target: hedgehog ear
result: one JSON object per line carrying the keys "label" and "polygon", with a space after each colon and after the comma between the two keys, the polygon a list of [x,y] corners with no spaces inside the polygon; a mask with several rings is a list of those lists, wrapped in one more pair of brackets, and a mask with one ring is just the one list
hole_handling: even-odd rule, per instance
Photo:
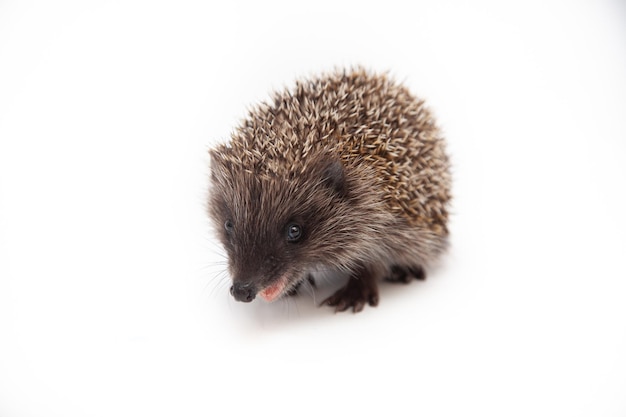
{"label": "hedgehog ear", "polygon": [[346,181],[344,168],[342,164],[339,160],[332,159],[325,161],[321,171],[323,184],[324,184],[338,194],[338,195],[343,196],[346,191]]}

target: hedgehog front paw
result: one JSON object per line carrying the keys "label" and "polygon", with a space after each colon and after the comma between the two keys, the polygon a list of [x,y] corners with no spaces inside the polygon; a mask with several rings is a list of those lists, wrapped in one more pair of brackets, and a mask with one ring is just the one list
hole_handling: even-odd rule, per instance
{"label": "hedgehog front paw", "polygon": [[322,302],[322,305],[327,305],[335,308],[335,312],[344,311],[352,307],[354,313],[362,311],[366,303],[375,307],[378,303],[378,290],[375,282],[370,279],[361,279],[367,277],[351,277],[346,286],[337,291],[337,292]]}

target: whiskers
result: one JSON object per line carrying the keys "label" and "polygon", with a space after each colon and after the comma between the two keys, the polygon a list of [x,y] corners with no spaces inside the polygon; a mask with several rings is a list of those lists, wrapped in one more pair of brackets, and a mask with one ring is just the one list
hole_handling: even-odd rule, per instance
{"label": "whiskers", "polygon": [[207,280],[202,289],[202,293],[207,295],[209,298],[213,298],[218,294],[228,294],[228,289],[231,285],[230,278],[226,270],[222,270],[210,275]]}
{"label": "whiskers", "polygon": [[203,282],[201,289],[201,293],[211,298],[216,296],[216,294],[228,293],[228,289],[231,283],[230,277],[228,271],[228,258],[224,251],[211,240],[208,240],[208,245],[203,249],[211,255],[209,261],[198,268],[199,281]]}

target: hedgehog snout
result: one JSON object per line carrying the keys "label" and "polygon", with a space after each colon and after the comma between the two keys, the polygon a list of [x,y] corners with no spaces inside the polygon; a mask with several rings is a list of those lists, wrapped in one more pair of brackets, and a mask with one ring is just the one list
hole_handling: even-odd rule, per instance
{"label": "hedgehog snout", "polygon": [[245,302],[251,302],[256,296],[257,291],[255,287],[252,283],[243,283],[239,282],[231,285],[230,291],[231,295],[238,301]]}

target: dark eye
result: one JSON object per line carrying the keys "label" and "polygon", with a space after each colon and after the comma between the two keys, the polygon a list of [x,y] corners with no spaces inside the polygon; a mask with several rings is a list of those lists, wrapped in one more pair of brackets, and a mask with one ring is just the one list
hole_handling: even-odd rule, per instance
{"label": "dark eye", "polygon": [[232,220],[229,219],[225,221],[224,225],[225,229],[228,233],[232,232],[234,228],[234,224],[233,224]]}
{"label": "dark eye", "polygon": [[287,239],[288,241],[293,243],[297,242],[301,239],[303,234],[302,229],[303,228],[299,225],[294,223],[290,223],[287,227]]}

